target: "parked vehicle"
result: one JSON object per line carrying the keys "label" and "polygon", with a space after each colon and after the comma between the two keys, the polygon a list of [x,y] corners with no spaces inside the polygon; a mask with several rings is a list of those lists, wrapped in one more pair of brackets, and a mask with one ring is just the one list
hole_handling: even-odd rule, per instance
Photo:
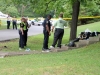
{"label": "parked vehicle", "polygon": [[43,21],[44,20],[35,21],[37,20],[31,20],[31,24],[34,25],[38,25],[38,26],[42,25]]}

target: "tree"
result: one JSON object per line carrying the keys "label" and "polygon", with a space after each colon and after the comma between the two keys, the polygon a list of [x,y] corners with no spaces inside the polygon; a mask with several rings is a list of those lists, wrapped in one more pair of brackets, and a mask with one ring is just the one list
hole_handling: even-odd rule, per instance
{"label": "tree", "polygon": [[[65,13],[65,17],[71,17],[72,14],[71,32],[70,30],[70,40],[72,40],[76,38],[77,29],[77,25],[78,19],[80,8],[80,4],[86,5],[87,3],[92,2],[94,6],[93,7],[95,6],[95,8],[97,4],[99,7],[98,6],[95,10],[94,7],[92,11],[91,8],[88,8],[93,5],[87,4],[90,6],[88,7],[84,7],[87,8],[85,12],[89,14],[90,15],[97,15],[100,13],[96,10],[98,10],[98,8],[100,8],[100,1],[98,0],[12,0],[10,1],[12,2],[13,2],[16,8],[17,8],[19,12],[19,14],[20,12],[22,17],[22,13],[26,10],[25,9],[28,7],[32,8],[33,12],[38,14],[42,16],[46,15],[47,14],[51,13],[52,10],[52,14],[55,14],[55,16],[59,16],[57,15],[61,12],[65,12],[64,15]],[[92,13],[88,12],[90,11],[94,13]],[[8,0],[5,1],[9,1],[11,0]],[[84,13],[84,10],[83,11]]]}
{"label": "tree", "polygon": [[30,8],[30,1],[26,0],[4,0],[5,4],[7,4],[9,7],[12,3],[14,8],[15,7],[16,8],[18,12],[21,17],[25,15],[24,14],[25,10]]}
{"label": "tree", "polygon": [[[80,3],[83,3],[84,5],[87,5],[87,3],[89,3],[88,5],[90,5],[90,6],[87,6],[88,10],[92,10],[92,14],[91,15],[93,16],[94,15],[94,16],[98,16],[100,13],[98,10],[99,8],[96,6],[96,3],[97,5],[100,5],[100,1],[99,0],[89,0],[88,2],[87,0],[75,0],[73,1],[73,0],[71,0],[71,3],[72,3],[73,14],[72,14],[72,24],[71,23],[70,40],[74,40],[76,38],[76,33],[77,33],[78,14],[79,15]],[[92,8],[89,8],[91,6],[91,7],[93,7],[93,9]],[[90,3],[92,3],[91,5]],[[95,9],[94,9],[95,8]]]}
{"label": "tree", "polygon": [[[40,0],[39,1],[37,1],[38,3],[37,4],[41,5],[41,6],[35,6],[33,5],[36,8],[37,7],[39,9],[40,8],[41,11],[43,11],[44,10],[45,13],[47,13],[48,10],[47,9],[51,7],[54,8],[53,10],[56,10],[56,14],[57,14],[57,12],[59,12],[59,10],[62,12],[64,11],[63,9],[65,4],[67,4],[68,1],[71,2],[72,5],[72,9],[73,9],[73,14],[72,14],[72,24],[71,23],[70,40],[72,40],[76,38],[76,33],[77,33],[77,22],[78,22],[78,15],[79,15],[80,2],[83,2],[87,0],[63,0],[62,2],[61,0],[46,0],[44,1],[44,0],[41,0],[41,1]],[[56,3],[54,4],[54,2]],[[32,2],[32,3],[34,3]],[[53,5],[52,4],[53,3]],[[49,7],[49,6],[51,6]],[[44,8],[46,8],[44,9]],[[33,0],[34,1],[34,0]],[[50,4],[51,4],[51,5]],[[41,9],[42,9],[42,10]]]}
{"label": "tree", "polygon": [[[7,10],[5,11],[9,14],[11,14],[9,15],[13,17],[14,16],[18,17],[16,16],[18,16],[18,12],[16,8],[15,7],[11,7],[11,6],[5,9]],[[10,9],[10,10],[9,11],[9,9]]]}
{"label": "tree", "polygon": [[80,2],[77,0],[74,2],[73,1],[73,6],[72,7],[73,11],[72,16],[72,22],[70,32],[70,40],[74,40],[76,38],[77,28],[78,16],[79,14]]}

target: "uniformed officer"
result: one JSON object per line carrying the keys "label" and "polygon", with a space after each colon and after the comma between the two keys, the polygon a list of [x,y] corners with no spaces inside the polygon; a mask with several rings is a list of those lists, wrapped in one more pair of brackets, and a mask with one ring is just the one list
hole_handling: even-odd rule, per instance
{"label": "uniformed officer", "polygon": [[24,31],[24,46],[27,46],[27,42],[28,32],[28,27],[29,29],[31,25],[29,25],[27,21],[29,20],[26,18],[25,19],[25,25],[26,29]]}
{"label": "uniformed officer", "polygon": [[11,19],[10,15],[8,15],[7,20],[7,29],[10,29],[10,25]]}
{"label": "uniformed officer", "polygon": [[46,19],[44,20],[43,25],[43,31],[44,37],[43,46],[42,50],[45,51],[49,51],[48,44],[50,34],[51,36],[50,30],[51,32],[51,24],[49,20],[51,19],[51,15],[48,15]]}
{"label": "uniformed officer", "polygon": [[15,27],[17,31],[17,21],[15,17],[15,15],[12,20],[13,30]]}
{"label": "uniformed officer", "polygon": [[[63,19],[63,14],[61,14],[60,13],[59,18],[54,24],[52,27],[52,33],[55,27],[55,29],[54,38],[52,46],[50,46],[50,48],[54,48],[57,43],[57,48],[58,47],[61,48],[61,45],[64,32],[64,26],[68,25],[66,24],[68,23],[64,20]],[[58,45],[57,42],[57,40],[58,41]]]}
{"label": "uniformed officer", "polygon": [[19,36],[20,34],[19,41],[19,50],[23,49],[24,47],[24,33],[25,35],[24,31],[26,30],[25,19],[26,18],[21,18],[21,22],[19,26]]}

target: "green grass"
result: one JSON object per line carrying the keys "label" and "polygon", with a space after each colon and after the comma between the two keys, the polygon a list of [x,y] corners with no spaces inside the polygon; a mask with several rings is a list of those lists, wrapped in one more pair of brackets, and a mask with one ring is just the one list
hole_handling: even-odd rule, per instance
{"label": "green grass", "polygon": [[[32,50],[41,50],[42,49],[43,41],[43,34],[39,34],[41,35],[32,36],[28,37],[28,43],[27,43],[29,48]],[[0,51],[19,51],[18,48],[18,41],[19,43],[18,39],[16,40],[15,40],[4,42],[0,42]],[[87,28],[91,30],[92,31],[99,31],[100,33],[100,29],[99,26],[100,22],[96,22],[96,23],[89,24],[81,26],[78,26],[77,33],[79,33],[87,29]],[[62,44],[67,44],[69,40],[70,32],[70,28],[66,28],[68,29],[65,29],[64,38],[63,36]],[[49,46],[52,45],[53,39],[53,33],[52,33],[49,39]],[[7,46],[7,48],[4,48],[4,46]]]}
{"label": "green grass", "polygon": [[[90,45],[77,49],[75,49],[67,51],[54,53],[44,53],[38,54],[26,55],[20,56],[8,57],[0,59],[0,75],[100,75],[100,42]],[[40,50],[42,47],[43,36],[41,33],[40,35],[34,36],[29,37],[28,40],[28,47],[29,47],[33,50],[35,49]],[[5,42],[1,42],[0,45],[0,50],[3,51],[18,51],[18,40],[19,39]],[[85,30],[87,28],[88,28],[93,31],[96,30],[96,31],[100,31],[99,28],[100,30],[99,26],[100,22],[97,22],[92,24],[81,26],[78,27],[78,33]],[[69,35],[69,29],[65,29],[65,34],[63,39],[63,43],[68,43]],[[49,43],[49,47],[51,45],[53,38],[53,33],[50,37]],[[7,46],[7,48],[2,47],[4,46]]]}
{"label": "green grass", "polygon": [[5,29],[6,29],[6,20],[4,19],[0,19],[1,21],[0,30]]}
{"label": "green grass", "polygon": [[19,56],[9,57],[1,59],[0,60],[0,75],[99,75],[100,73],[100,42],[95,44],[94,44],[81,48],[67,51],[54,53],[45,53],[39,54],[27,55]]}

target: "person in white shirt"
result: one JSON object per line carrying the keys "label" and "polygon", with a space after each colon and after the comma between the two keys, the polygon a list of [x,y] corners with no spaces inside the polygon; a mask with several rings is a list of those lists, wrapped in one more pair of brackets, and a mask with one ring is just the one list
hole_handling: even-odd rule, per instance
{"label": "person in white shirt", "polygon": [[9,15],[8,14],[7,21],[7,29],[10,29],[10,25],[11,19]]}
{"label": "person in white shirt", "polygon": [[[50,46],[50,48],[54,48],[56,44],[57,44],[57,47],[61,48],[62,39],[64,34],[64,26],[67,26],[67,22],[63,19],[63,15],[62,12],[59,16],[59,19],[53,24],[52,29],[52,33],[55,27],[54,38],[52,46]],[[58,45],[57,43],[58,42]]]}

